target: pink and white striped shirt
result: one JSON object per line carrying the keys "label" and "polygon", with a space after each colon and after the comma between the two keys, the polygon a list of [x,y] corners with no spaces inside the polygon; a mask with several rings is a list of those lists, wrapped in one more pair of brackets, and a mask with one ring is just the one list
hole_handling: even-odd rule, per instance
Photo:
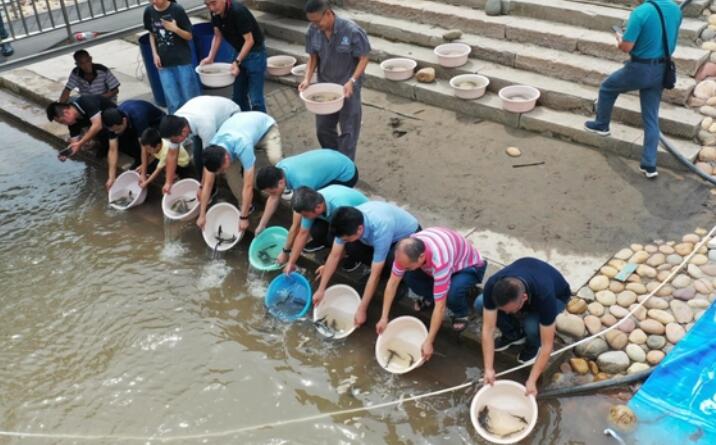
{"label": "pink and white striped shirt", "polygon": [[[425,263],[420,267],[424,272],[434,278],[434,284],[433,293],[435,302],[441,300],[447,296],[453,274],[471,266],[481,267],[484,263],[477,249],[466,239],[458,233],[450,229],[436,227],[421,231],[410,236],[421,240],[425,245]],[[394,260],[392,270],[393,275],[401,278],[405,272]]]}

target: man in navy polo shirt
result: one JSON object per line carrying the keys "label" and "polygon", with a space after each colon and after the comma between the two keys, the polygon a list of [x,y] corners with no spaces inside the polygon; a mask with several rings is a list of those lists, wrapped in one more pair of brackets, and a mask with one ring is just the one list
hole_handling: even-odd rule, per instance
{"label": "man in navy polo shirt", "polygon": [[140,138],[145,129],[149,127],[158,127],[164,115],[163,111],[149,102],[141,100],[129,100],[123,102],[116,108],[110,108],[102,111],[102,122],[104,127],[108,132],[109,145],[108,158],[108,179],[106,183],[107,190],[111,187],[116,178],[116,170],[119,150],[135,159],[132,169],[141,164],[141,147]]}
{"label": "man in navy polo shirt", "polygon": [[[547,364],[554,345],[555,325],[556,318],[563,310],[571,295],[570,286],[560,272],[546,262],[533,258],[521,258],[501,270],[488,279],[482,295],[475,300],[475,308],[483,312],[482,346],[485,369],[485,383],[490,384],[495,382],[494,359],[494,352],[504,350],[514,345],[527,343],[518,357],[519,363],[526,363],[536,359],[526,384],[527,392],[536,395],[536,383]],[[495,341],[494,336],[496,325],[500,330],[502,335]]]}
{"label": "man in navy polo shirt", "polygon": [[225,38],[238,53],[231,68],[232,73],[236,78],[234,85],[232,98],[240,107],[242,111],[257,111],[266,112],[264,93],[264,75],[266,68],[267,58],[263,34],[257,22],[249,9],[237,0],[205,0],[205,4],[211,13],[211,21],[214,28],[214,36],[209,54],[200,64],[208,64],[213,63],[222,41]]}

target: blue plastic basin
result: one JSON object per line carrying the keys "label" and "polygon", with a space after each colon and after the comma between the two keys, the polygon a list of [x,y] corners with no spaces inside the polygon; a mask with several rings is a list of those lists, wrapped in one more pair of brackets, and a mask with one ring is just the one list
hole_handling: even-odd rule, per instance
{"label": "blue plastic basin", "polygon": [[302,275],[293,271],[290,275],[281,274],[272,280],[267,291],[265,298],[265,304],[269,312],[278,319],[283,321],[290,322],[305,316],[308,312],[311,306],[312,300],[312,292],[311,287],[307,279]]}

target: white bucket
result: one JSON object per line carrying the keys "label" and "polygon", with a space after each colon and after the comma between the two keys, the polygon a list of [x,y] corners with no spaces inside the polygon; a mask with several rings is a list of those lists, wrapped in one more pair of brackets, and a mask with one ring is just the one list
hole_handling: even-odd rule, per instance
{"label": "white bucket", "polygon": [[[108,193],[108,199],[111,207],[117,210],[126,210],[142,204],[145,200],[147,195],[147,188],[142,189],[139,185],[140,176],[135,170],[130,170],[121,174],[115,181]],[[134,199],[125,207],[122,207],[111,202],[126,196],[131,192]]]}
{"label": "white bucket", "polygon": [[[291,73],[299,83],[300,82],[304,81],[307,64],[301,64],[295,66],[291,69]],[[310,82],[312,84],[317,82],[317,75],[315,70],[312,76]]]}
{"label": "white bucket", "polygon": [[[200,202],[197,193],[201,184],[194,179],[188,178],[176,182],[172,186],[169,194],[165,194],[162,199],[162,209],[165,217],[170,220],[175,221],[187,221],[197,217],[200,209]],[[172,205],[180,199],[187,201],[190,209],[184,213],[177,213],[171,210]]]}
{"label": "white bucket", "polygon": [[231,73],[231,63],[211,63],[213,64],[200,65],[195,68],[196,73],[199,75],[201,82],[205,87],[212,88],[220,88],[228,86],[234,83],[235,78]]}
{"label": "white bucket", "polygon": [[[484,76],[476,74],[464,74],[453,77],[449,82],[454,91],[456,97],[464,99],[476,99],[481,97],[485,94],[486,89],[490,82],[488,78]],[[476,86],[463,87],[468,82],[473,84]]]}
{"label": "white bucket", "polygon": [[400,81],[409,79],[413,76],[415,68],[417,67],[417,62],[411,59],[403,58],[394,58],[383,61],[380,65],[380,67],[383,71],[385,78],[389,80]]}
{"label": "white bucket", "polygon": [[356,328],[354,321],[355,314],[360,304],[361,299],[357,291],[351,287],[343,284],[337,284],[326,289],[325,294],[319,305],[315,307],[313,317],[314,322],[326,317],[326,322],[330,327],[330,320],[337,320],[337,329],[335,333],[329,332],[317,326],[318,332],[327,337],[335,339],[341,339],[350,335]]}
{"label": "white bucket", "polygon": [[444,67],[458,67],[467,63],[471,48],[469,45],[462,43],[447,43],[438,46],[433,50],[438,59],[439,64]]}
{"label": "white bucket", "polygon": [[[421,348],[428,335],[428,331],[422,321],[415,317],[409,316],[401,316],[389,322],[383,333],[378,337],[375,348],[375,352],[376,358],[381,367],[394,374],[404,374],[413,370],[420,366],[424,363],[422,356]],[[393,357],[389,365],[387,362],[390,354],[389,349],[396,350],[404,356],[401,358]],[[408,364],[412,356],[413,365]],[[408,353],[410,357],[405,357]]]}
{"label": "white bucket", "polygon": [[[475,394],[470,407],[470,415],[473,426],[481,437],[493,443],[500,444],[511,444],[519,442],[528,436],[535,427],[538,416],[538,407],[534,396],[525,396],[526,389],[522,384],[509,380],[498,380],[492,385],[485,385]],[[490,433],[480,426],[478,419],[479,412],[487,405],[507,411],[512,414],[523,417],[527,422],[527,427],[519,433],[512,436],[501,438]]]}
{"label": "white bucket", "polygon": [[[321,115],[333,114],[341,110],[344,102],[344,93],[342,85],[330,83],[317,83],[309,86],[300,92],[300,96],[309,111],[316,114]],[[312,100],[312,98],[320,94],[338,95],[336,99],[328,101],[320,101]]]}
{"label": "white bucket", "polygon": [[[239,231],[238,227],[240,219],[240,212],[234,205],[224,202],[215,205],[210,208],[206,215],[206,221],[203,232],[203,237],[206,243],[211,249],[215,249],[220,252],[226,251],[232,248],[241,240],[243,233]],[[218,240],[215,238],[221,225],[221,234],[222,238],[229,238],[235,235],[235,240],[231,242],[224,242],[217,246]]]}
{"label": "white bucket", "polygon": [[524,113],[532,110],[536,105],[536,103],[540,96],[540,91],[533,87],[525,85],[515,85],[502,88],[498,94],[502,102],[502,107],[504,110],[516,113]]}
{"label": "white bucket", "polygon": [[276,55],[278,56],[267,57],[267,70],[270,75],[275,76],[285,76],[291,73],[291,70],[298,60],[295,57],[286,55]]}

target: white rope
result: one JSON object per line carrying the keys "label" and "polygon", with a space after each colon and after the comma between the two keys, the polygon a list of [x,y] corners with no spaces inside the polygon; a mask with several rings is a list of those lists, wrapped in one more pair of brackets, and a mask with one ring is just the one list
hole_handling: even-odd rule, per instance
{"label": "white rope", "polygon": [[[6,431],[0,431],[0,436],[45,439],[62,439],[91,441],[98,440],[129,441],[155,441],[163,443],[210,438],[224,437],[247,432],[324,419],[336,416],[342,416],[385,408],[457,391],[481,383],[483,378],[473,381],[465,382],[461,384],[443,389],[383,403],[313,415],[304,417],[270,422],[210,433],[199,433],[190,435],[166,437],[142,436],[123,436],[38,433],[29,433]],[[691,259],[716,233],[716,224],[683,260],[678,267],[674,270],[634,308],[624,317],[616,323],[600,332],[552,352],[550,358],[590,341],[616,328],[624,321],[631,316],[662,288],[676,276]],[[496,377],[501,377],[529,366],[533,363],[529,362],[509,369],[496,374]]]}

